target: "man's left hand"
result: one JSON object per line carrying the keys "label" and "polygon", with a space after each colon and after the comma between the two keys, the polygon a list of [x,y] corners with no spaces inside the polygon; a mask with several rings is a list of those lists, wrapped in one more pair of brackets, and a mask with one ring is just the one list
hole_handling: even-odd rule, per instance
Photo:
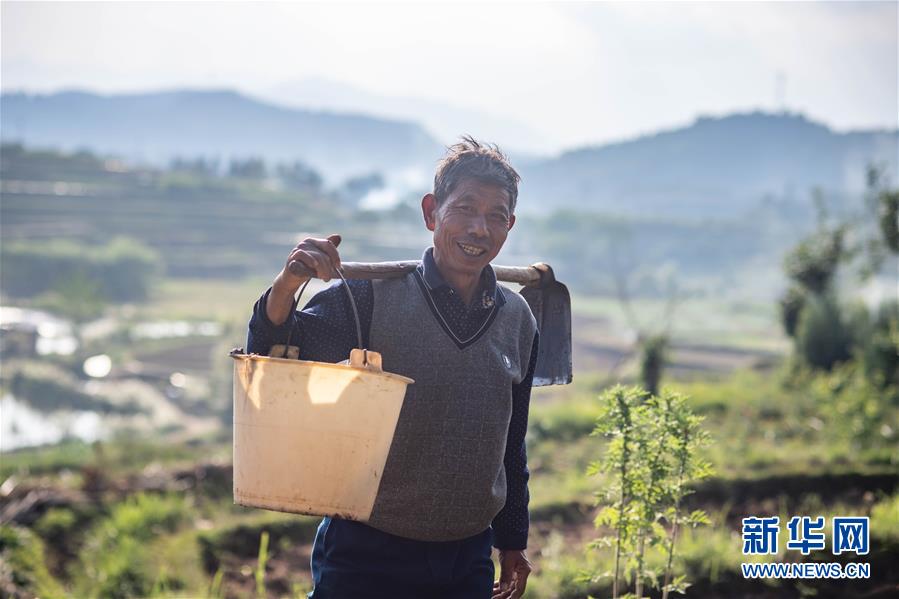
{"label": "man's left hand", "polygon": [[494,583],[492,599],[519,599],[524,593],[528,576],[532,570],[532,566],[525,554],[524,550],[499,550],[500,574],[500,579]]}

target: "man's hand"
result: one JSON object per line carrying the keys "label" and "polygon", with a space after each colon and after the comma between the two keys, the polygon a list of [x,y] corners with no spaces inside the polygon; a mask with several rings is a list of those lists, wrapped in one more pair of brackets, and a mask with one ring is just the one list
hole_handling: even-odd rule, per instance
{"label": "man's hand", "polygon": [[499,550],[500,574],[500,579],[494,583],[492,599],[519,599],[524,593],[528,576],[533,569],[523,550]]}
{"label": "man's hand", "polygon": [[279,277],[297,289],[307,279],[293,274],[290,270],[291,263],[299,262],[313,272],[316,277],[328,282],[334,274],[335,269],[340,266],[340,258],[337,248],[341,241],[341,235],[333,234],[324,239],[312,238],[305,238],[292,250]]}
{"label": "man's hand", "polygon": [[267,302],[266,309],[269,320],[275,325],[279,325],[287,320],[294,300],[294,295],[301,285],[307,281],[308,277],[297,276],[290,271],[291,263],[298,262],[314,272],[314,276],[328,282],[340,264],[340,258],[337,248],[341,241],[340,235],[332,234],[325,239],[309,238],[303,239],[290,253],[281,272],[277,275]]}

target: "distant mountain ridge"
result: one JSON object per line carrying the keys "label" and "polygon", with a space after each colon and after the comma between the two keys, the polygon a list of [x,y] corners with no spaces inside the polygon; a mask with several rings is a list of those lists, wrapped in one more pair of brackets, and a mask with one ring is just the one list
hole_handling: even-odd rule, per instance
{"label": "distant mountain ridge", "polygon": [[257,156],[276,161],[303,160],[333,180],[372,171],[433,170],[434,161],[439,158],[442,148],[417,123],[350,114],[284,108],[260,101],[233,91],[178,91],[104,96],[86,92],[73,91],[44,95],[5,93],[0,98],[3,141],[22,141],[29,146],[50,146],[65,149],[88,148],[94,151],[117,154],[135,160],[165,163],[176,156],[238,158]]}
{"label": "distant mountain ridge", "polygon": [[506,115],[493,114],[474,109],[456,106],[451,103],[419,97],[380,95],[355,86],[320,77],[309,77],[299,80],[286,82],[273,88],[262,96],[277,104],[305,109],[324,109],[345,112],[356,112],[393,119],[412,120],[420,124],[439,141],[447,144],[454,143],[460,135],[471,134],[481,139],[501,142],[503,148],[514,156],[529,155],[535,153],[547,155],[545,148],[541,150],[543,136],[528,123],[520,121]]}
{"label": "distant mountain ridge", "polygon": [[738,214],[765,197],[806,200],[812,187],[838,193],[858,193],[864,188],[866,168],[870,162],[886,165],[895,182],[897,175],[897,150],[899,139],[897,131],[866,131],[838,133],[799,114],[753,112],[716,118],[701,117],[688,127],[661,132],[618,143],[569,151],[555,158],[534,162],[523,169],[522,197],[535,199],[541,207],[554,209],[565,207],[620,213],[671,215],[675,214],[728,215]]}
{"label": "distant mountain ridge", "polygon": [[[766,198],[807,203],[811,189],[817,187],[834,194],[858,194],[864,187],[866,166],[871,163],[885,164],[894,182],[898,180],[899,131],[836,132],[799,114],[754,112],[717,117],[700,117],[691,125],[602,146],[578,148],[550,158],[528,158],[513,161],[522,176],[520,210],[546,213],[562,208],[619,214],[700,217],[729,217],[746,213]],[[394,186],[400,180],[406,188],[421,191],[429,187],[434,167],[445,149],[415,122],[355,114],[282,107],[231,91],[181,91],[103,96],[86,92],[63,92],[47,95],[7,93],[0,96],[0,134],[4,141],[20,141],[31,147],[49,146],[69,150],[84,148],[137,160],[165,163],[175,156],[237,158],[260,156],[269,161],[301,160],[322,172],[332,185],[351,175],[380,171]]]}

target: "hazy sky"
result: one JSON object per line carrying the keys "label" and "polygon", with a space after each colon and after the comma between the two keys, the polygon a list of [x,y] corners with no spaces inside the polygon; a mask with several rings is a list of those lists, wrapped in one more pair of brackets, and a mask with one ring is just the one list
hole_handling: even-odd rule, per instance
{"label": "hazy sky", "polygon": [[157,90],[163,88],[233,88],[256,95],[305,77],[325,77],[383,95],[426,97],[526,122],[548,150],[613,140],[687,123],[700,114],[720,114],[740,110],[779,108],[778,97],[788,110],[801,111],[838,129],[897,126],[897,53],[897,3],[722,3],[633,3],[363,4],[229,3],[23,3],[2,2],[2,64],[0,78],[3,90],[47,91],[74,87],[105,92]]}

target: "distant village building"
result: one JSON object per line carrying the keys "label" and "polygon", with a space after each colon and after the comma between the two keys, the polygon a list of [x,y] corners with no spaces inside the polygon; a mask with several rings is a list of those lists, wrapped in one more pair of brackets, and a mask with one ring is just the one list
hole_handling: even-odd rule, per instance
{"label": "distant village building", "polygon": [[38,330],[36,325],[29,323],[16,322],[12,323],[4,323],[0,324],[0,359],[19,358],[31,358],[37,355]]}
{"label": "distant village building", "polygon": [[50,354],[69,355],[74,353],[78,345],[69,322],[56,317],[46,312],[7,306],[0,306],[0,356],[4,359],[15,357],[31,357]]}

